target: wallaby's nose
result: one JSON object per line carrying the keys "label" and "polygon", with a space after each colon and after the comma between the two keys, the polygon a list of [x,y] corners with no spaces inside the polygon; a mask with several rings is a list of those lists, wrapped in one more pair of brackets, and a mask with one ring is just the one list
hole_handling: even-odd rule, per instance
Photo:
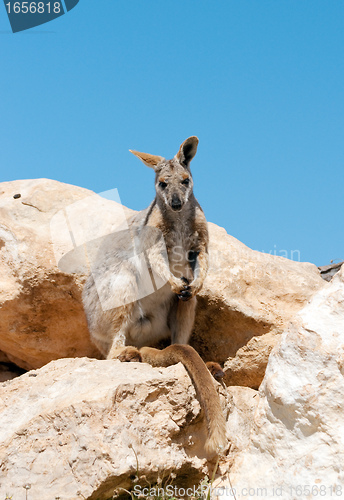
{"label": "wallaby's nose", "polygon": [[181,201],[177,194],[173,194],[172,199],[172,203],[171,205],[173,210],[177,211],[181,209],[182,205]]}

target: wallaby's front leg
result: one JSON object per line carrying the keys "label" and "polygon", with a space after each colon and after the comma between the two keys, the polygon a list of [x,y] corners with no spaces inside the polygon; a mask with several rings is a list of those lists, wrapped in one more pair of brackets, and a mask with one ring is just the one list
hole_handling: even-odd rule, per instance
{"label": "wallaby's front leg", "polygon": [[162,280],[166,283],[167,281],[171,288],[172,292],[176,293],[177,295],[184,291],[188,287],[185,282],[186,281],[173,275],[170,269],[168,258],[165,247],[163,241],[161,241],[147,249],[149,263],[154,274],[158,276]]}
{"label": "wallaby's front leg", "polygon": [[189,340],[191,336],[194,324],[197,299],[194,297],[187,301],[179,300],[174,303],[170,315],[171,343],[174,344],[188,344]]}
{"label": "wallaby's front leg", "polygon": [[196,295],[200,291],[202,287],[207,274],[209,258],[206,249],[202,249],[198,254],[194,271],[194,279],[189,285],[192,296]]}
{"label": "wallaby's front leg", "polygon": [[194,275],[193,281],[189,285],[192,296],[196,295],[200,291],[202,287],[208,271],[209,260],[208,251],[209,238],[207,224],[203,211],[198,207],[196,209],[195,225],[195,229],[198,234],[197,248],[195,248],[197,255],[193,269]]}

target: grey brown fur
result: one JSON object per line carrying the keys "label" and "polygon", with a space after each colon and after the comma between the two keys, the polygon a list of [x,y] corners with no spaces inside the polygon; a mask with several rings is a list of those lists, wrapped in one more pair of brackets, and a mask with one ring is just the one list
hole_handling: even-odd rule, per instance
{"label": "grey brown fur", "polygon": [[[188,344],[194,324],[196,301],[196,294],[200,291],[208,270],[208,235],[206,219],[193,193],[193,182],[190,170],[190,163],[197,150],[198,138],[191,137],[184,141],[173,160],[166,160],[162,157],[130,151],[155,171],[156,196],[151,205],[128,221],[129,230],[109,236],[103,242],[91,274],[84,287],[83,301],[92,340],[107,359],[119,358],[124,361],[146,361],[156,366],[167,366],[182,360],[193,379],[207,418],[209,437],[205,448],[214,453],[225,447],[225,421],[221,411],[217,393],[208,371],[196,352]],[[171,338],[172,346],[161,351],[145,347],[150,346],[165,338]]]}

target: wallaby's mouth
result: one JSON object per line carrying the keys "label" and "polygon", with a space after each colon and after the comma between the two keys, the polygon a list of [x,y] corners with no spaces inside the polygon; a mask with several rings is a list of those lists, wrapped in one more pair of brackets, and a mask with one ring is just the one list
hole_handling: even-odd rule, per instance
{"label": "wallaby's mouth", "polygon": [[172,198],[171,206],[172,210],[176,211],[180,211],[182,207],[182,203],[178,195],[174,194]]}
{"label": "wallaby's mouth", "polygon": [[180,203],[181,204],[176,205],[178,204],[172,204],[171,207],[173,211],[180,211],[182,208],[182,204]]}

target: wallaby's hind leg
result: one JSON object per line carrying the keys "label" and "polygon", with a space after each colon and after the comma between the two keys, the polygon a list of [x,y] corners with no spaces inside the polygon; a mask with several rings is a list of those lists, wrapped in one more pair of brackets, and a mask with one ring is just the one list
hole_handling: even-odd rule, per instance
{"label": "wallaby's hind leg", "polygon": [[131,346],[127,346],[125,347],[116,347],[111,349],[107,357],[107,359],[117,359],[123,362],[140,362],[142,361],[142,357],[139,351],[136,347]]}
{"label": "wallaby's hind leg", "polygon": [[193,329],[195,317],[195,313],[197,301],[196,297],[194,297],[187,301],[177,300],[173,303],[169,318],[169,322],[171,331],[171,344],[188,344]]}

